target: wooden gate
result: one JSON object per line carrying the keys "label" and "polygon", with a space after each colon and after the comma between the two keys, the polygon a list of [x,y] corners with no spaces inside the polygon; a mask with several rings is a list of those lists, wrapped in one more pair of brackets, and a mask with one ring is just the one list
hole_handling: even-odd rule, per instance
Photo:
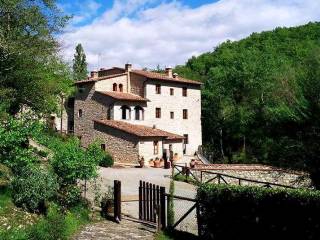
{"label": "wooden gate", "polygon": [[166,226],[166,209],[165,188],[145,181],[140,181],[139,188],[139,219],[145,221],[154,223],[158,223],[159,228],[164,229]]}

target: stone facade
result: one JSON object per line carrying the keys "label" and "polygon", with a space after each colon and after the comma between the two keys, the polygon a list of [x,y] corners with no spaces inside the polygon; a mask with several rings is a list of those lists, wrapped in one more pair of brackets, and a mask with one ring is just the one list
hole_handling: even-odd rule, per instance
{"label": "stone facade", "polygon": [[[193,155],[202,143],[201,116],[201,100],[200,83],[188,80],[176,80],[174,76],[157,75],[155,79],[151,79],[139,71],[132,70],[128,63],[125,69],[118,68],[104,69],[97,72],[93,72],[88,80],[84,80],[77,83],[78,91],[75,98],[74,119],[74,134],[81,139],[81,144],[86,147],[90,143],[96,139],[102,140],[106,146],[106,150],[112,154],[116,161],[136,163],[139,157],[143,157],[147,161],[157,157],[161,158],[164,151],[171,150],[173,154],[177,154],[181,158],[185,155]],[[173,134],[179,135],[181,139],[169,140],[162,136],[161,138],[155,136],[147,139],[115,129],[111,129],[110,126],[99,126],[92,120],[99,120],[104,119],[120,121],[124,121],[134,125],[143,125],[150,128],[154,128],[166,131]],[[140,96],[143,100],[128,100],[124,99],[124,93],[136,96]],[[111,95],[100,93],[103,92],[114,92],[113,85],[117,84],[117,94]],[[161,118],[156,118],[156,108],[161,108]],[[158,151],[154,150],[154,141],[158,141],[159,147]],[[138,108],[141,109],[141,114],[138,120],[136,117]],[[125,107],[129,115],[124,118],[123,110]],[[187,112],[187,118],[183,119],[183,112],[184,108]],[[161,91],[160,95],[156,91],[156,86],[160,86]],[[183,88],[187,89],[187,96],[183,96]],[[122,84],[122,96],[119,89],[119,84]],[[118,93],[121,97],[117,98]],[[186,137],[184,141],[182,137]]]}

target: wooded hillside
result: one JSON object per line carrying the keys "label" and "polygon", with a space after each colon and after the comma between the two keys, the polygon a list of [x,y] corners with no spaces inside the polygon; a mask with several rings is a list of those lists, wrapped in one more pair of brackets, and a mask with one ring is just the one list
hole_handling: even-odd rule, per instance
{"label": "wooded hillside", "polygon": [[292,28],[278,28],[272,31],[251,34],[248,38],[234,42],[228,41],[223,43],[212,51],[189,59],[185,65],[176,67],[175,71],[183,76],[203,81],[203,110],[202,114],[204,141],[206,148],[214,152],[216,161],[243,162],[259,162],[295,168],[307,168],[317,162],[319,149],[320,81],[320,23],[310,23],[306,25]]}

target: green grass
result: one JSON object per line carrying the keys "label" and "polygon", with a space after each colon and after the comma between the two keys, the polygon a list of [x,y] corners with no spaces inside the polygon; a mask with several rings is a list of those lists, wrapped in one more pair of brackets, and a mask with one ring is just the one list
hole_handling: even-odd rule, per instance
{"label": "green grass", "polygon": [[186,182],[194,185],[199,185],[199,182],[198,182],[193,178],[189,176],[190,177],[186,177],[186,176],[179,173],[178,175],[174,176],[173,180],[174,179],[176,181]]}

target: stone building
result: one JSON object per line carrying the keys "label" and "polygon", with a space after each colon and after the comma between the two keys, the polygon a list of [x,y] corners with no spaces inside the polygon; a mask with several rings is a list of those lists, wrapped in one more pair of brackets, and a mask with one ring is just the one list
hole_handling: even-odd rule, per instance
{"label": "stone building", "polygon": [[149,159],[162,158],[164,153],[172,155],[178,155],[181,159],[193,156],[202,142],[201,117],[201,83],[183,78],[173,73],[171,68],[167,68],[165,74],[133,69],[131,64],[126,64],[124,68],[101,69],[97,71],[93,71],[88,79],[76,82],[77,90],[74,106],[74,134],[81,139],[81,144],[85,147],[93,141],[99,139],[102,143],[101,147],[110,153],[114,158],[116,162],[127,163],[137,163],[138,159],[143,157],[147,163]]}

